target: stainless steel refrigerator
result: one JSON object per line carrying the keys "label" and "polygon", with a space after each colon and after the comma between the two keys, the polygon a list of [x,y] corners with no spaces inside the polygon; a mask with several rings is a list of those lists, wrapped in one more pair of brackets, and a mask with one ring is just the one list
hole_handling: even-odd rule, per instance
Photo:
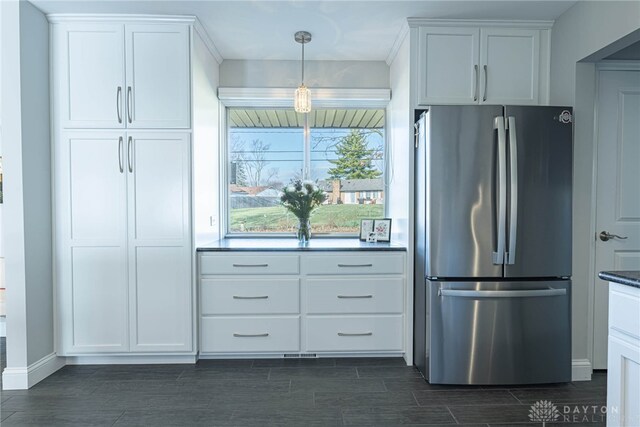
{"label": "stainless steel refrigerator", "polygon": [[416,124],[415,262],[414,361],[429,382],[445,384],[517,384],[567,382],[571,380],[571,277],[572,109],[567,107],[511,106],[433,106],[424,111]]}

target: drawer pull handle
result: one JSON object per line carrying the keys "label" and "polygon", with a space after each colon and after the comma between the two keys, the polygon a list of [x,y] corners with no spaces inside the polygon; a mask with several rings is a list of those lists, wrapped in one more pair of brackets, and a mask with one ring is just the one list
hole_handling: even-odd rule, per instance
{"label": "drawer pull handle", "polygon": [[338,332],[338,336],[342,336],[346,337],[347,336],[372,336],[373,334],[372,332],[358,333],[346,333]]}
{"label": "drawer pull handle", "polygon": [[234,263],[233,266],[234,267],[268,267],[268,265],[267,263],[263,264],[238,264]]}
{"label": "drawer pull handle", "polygon": [[245,334],[233,333],[233,336],[236,337],[265,337],[269,336],[269,333],[253,334]]}
{"label": "drawer pull handle", "polygon": [[368,264],[338,264],[338,267],[371,267],[374,265],[370,263]]}
{"label": "drawer pull handle", "polygon": [[373,298],[373,295],[338,295],[337,298],[342,299],[360,299]]}
{"label": "drawer pull handle", "polygon": [[234,294],[233,299],[247,300],[258,299],[268,299],[268,295],[260,296],[242,296],[235,295]]}

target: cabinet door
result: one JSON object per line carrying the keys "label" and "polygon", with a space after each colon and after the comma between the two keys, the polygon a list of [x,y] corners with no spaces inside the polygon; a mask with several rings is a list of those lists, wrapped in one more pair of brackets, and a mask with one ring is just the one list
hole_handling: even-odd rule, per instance
{"label": "cabinet door", "polygon": [[74,354],[124,352],[128,350],[128,316],[126,222],[126,177],[124,167],[124,136],[116,132],[71,132],[64,135],[56,145],[55,164],[56,279],[58,292],[58,310],[60,322],[61,354]]}
{"label": "cabinet door", "polygon": [[540,31],[527,29],[483,29],[481,31],[480,61],[481,67],[480,92],[480,102],[490,104],[530,105],[538,103],[539,81]]}
{"label": "cabinet door", "polygon": [[56,78],[60,88],[60,103],[58,111],[63,128],[124,128],[124,83],[125,79],[124,64],[124,26],[120,24],[84,24],[74,23],[54,27],[54,52],[60,51],[60,56],[54,56],[55,68],[59,74]]}
{"label": "cabinet door", "polygon": [[140,25],[126,25],[127,86],[126,90],[127,120],[129,128],[190,128],[190,91],[189,38],[188,25],[178,25],[142,24]]}
{"label": "cabinet door", "polygon": [[131,350],[141,352],[170,351],[192,351],[192,290],[190,228],[190,143],[188,134],[130,133],[127,137],[128,209]]}
{"label": "cabinet door", "polygon": [[430,27],[419,28],[418,79],[418,103],[422,105],[437,104],[462,104],[477,103],[478,95],[478,64],[479,28]]}

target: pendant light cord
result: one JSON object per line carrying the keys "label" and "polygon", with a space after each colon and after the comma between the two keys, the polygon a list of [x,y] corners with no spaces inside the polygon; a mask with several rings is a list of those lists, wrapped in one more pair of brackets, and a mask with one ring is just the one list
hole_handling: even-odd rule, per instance
{"label": "pendant light cord", "polygon": [[304,85],[304,48],[305,44],[304,39],[301,44],[302,44],[302,59],[301,63],[302,75],[302,85]]}

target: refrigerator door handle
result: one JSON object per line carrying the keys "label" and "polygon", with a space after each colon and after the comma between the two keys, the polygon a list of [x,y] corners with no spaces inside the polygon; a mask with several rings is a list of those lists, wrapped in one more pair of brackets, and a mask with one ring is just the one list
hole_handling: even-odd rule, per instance
{"label": "refrigerator door handle", "polygon": [[511,204],[510,209],[509,232],[509,243],[506,255],[505,263],[511,265],[515,264],[517,236],[518,202],[518,168],[517,145],[517,137],[515,117],[509,115],[507,123],[510,157],[510,198]]}
{"label": "refrigerator door handle", "polygon": [[513,298],[536,297],[542,297],[561,296],[566,295],[567,291],[563,288],[558,289],[550,288],[548,289],[520,290],[466,290],[444,289],[440,289],[438,293],[439,296],[460,297],[483,298]]}
{"label": "refrigerator door handle", "polygon": [[505,240],[506,216],[506,140],[505,121],[503,116],[494,117],[494,128],[498,132],[498,195],[497,224],[497,250],[493,252],[493,264],[504,264]]}

